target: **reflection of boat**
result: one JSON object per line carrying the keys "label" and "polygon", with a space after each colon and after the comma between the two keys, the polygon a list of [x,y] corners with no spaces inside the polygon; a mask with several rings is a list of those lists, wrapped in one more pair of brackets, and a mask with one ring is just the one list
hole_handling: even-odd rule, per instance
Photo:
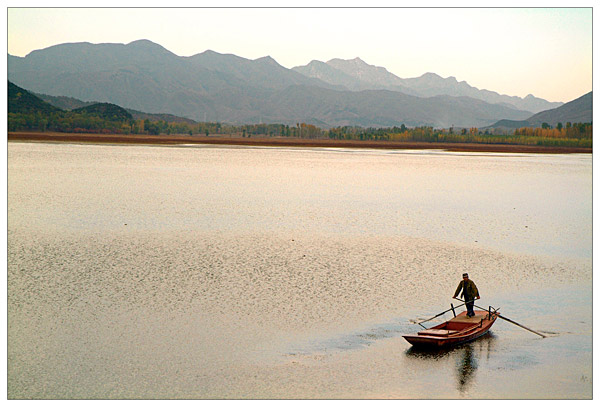
{"label": "reflection of boat", "polygon": [[455,366],[454,372],[456,377],[456,388],[461,394],[465,394],[469,389],[475,380],[480,361],[488,359],[493,351],[495,342],[497,338],[492,331],[489,331],[477,340],[450,347],[429,347],[409,346],[404,353],[413,369],[420,370],[425,366],[430,367],[430,362],[440,362],[437,366]]}
{"label": "reflection of boat", "polygon": [[498,312],[475,311],[475,316],[468,318],[465,311],[450,320],[429,329],[422,330],[416,334],[411,334],[402,336],[414,346],[434,348],[439,348],[453,346],[474,340],[487,333],[499,315]]}

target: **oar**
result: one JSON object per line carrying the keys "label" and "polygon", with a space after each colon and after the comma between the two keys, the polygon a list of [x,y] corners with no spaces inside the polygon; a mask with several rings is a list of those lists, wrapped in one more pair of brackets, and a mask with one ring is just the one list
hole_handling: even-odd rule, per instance
{"label": "oar", "polygon": [[427,322],[436,318],[452,310],[464,305],[464,303],[458,306],[459,307],[454,307],[440,313],[426,320],[425,320],[418,322],[414,322],[420,324],[424,322]]}
{"label": "oar", "polygon": [[[546,338],[546,336],[527,327],[526,327],[499,314],[497,314],[498,317],[516,325],[520,327],[538,335],[544,338]],[[478,308],[485,311],[489,311],[484,308],[478,306],[474,304],[474,307]],[[453,298],[455,299],[462,302],[463,304],[467,303],[465,301],[457,298]]]}

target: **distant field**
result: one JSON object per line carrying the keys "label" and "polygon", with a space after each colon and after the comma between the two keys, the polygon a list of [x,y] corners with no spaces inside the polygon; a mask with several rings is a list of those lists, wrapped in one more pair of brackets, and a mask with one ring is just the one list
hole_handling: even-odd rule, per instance
{"label": "distant field", "polygon": [[304,147],[366,148],[371,149],[441,149],[449,151],[478,152],[546,153],[592,153],[592,148],[582,147],[568,147],[498,144],[455,143],[433,142],[352,140],[306,139],[282,137],[259,137],[245,138],[234,135],[197,136],[175,135],[161,136],[143,135],[117,135],[73,133],[8,132],[8,141],[72,142],[81,143],[93,143],[156,144],[209,144],[259,146]]}

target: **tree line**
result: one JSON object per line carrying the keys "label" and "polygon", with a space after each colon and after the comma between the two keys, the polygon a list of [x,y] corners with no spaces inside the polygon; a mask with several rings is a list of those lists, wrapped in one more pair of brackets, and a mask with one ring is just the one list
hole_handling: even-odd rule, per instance
{"label": "tree line", "polygon": [[430,126],[408,127],[404,125],[384,128],[366,128],[355,126],[345,126],[323,129],[314,125],[299,122],[294,125],[284,124],[251,124],[237,125],[215,122],[191,123],[144,119],[106,117],[87,111],[67,111],[8,113],[8,131],[29,131],[116,134],[180,135],[225,135],[241,137],[291,137],[307,139],[325,139],[342,140],[397,141],[508,144],[585,147],[592,147],[592,123],[557,123],[555,127],[545,123],[540,127],[527,127],[516,129],[511,133],[503,134],[494,134],[488,130],[482,131],[478,128],[448,129],[436,129]]}

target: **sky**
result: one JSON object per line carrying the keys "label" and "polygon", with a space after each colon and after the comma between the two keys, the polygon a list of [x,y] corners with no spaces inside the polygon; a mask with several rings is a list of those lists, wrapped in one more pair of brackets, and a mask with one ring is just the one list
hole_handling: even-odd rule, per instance
{"label": "sky", "polygon": [[7,7],[7,52],[12,55],[25,56],[32,51],[67,42],[126,43],[146,38],[181,56],[190,56],[209,49],[221,53],[229,53],[253,60],[268,55],[287,68],[307,64],[313,60],[327,61],[334,58],[350,59],[359,57],[369,64],[383,67],[401,78],[417,77],[430,71],[444,77],[452,76],[475,87],[513,96],[525,97],[529,94],[551,101],[568,102],[592,90],[592,8],[363,8],[110,8],[13,8]]}

